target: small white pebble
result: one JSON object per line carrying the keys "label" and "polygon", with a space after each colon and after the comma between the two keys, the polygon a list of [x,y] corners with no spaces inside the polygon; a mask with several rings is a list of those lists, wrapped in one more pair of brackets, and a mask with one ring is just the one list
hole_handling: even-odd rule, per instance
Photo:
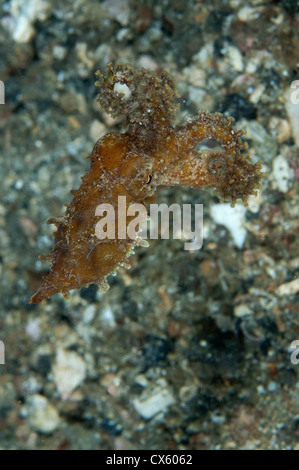
{"label": "small white pebble", "polygon": [[31,319],[33,320],[29,320],[26,325],[25,330],[28,336],[34,341],[36,341],[40,339],[41,335],[42,331],[41,333],[40,323],[38,319]]}
{"label": "small white pebble", "polygon": [[101,313],[102,320],[106,325],[110,327],[114,327],[115,325],[115,320],[113,312],[110,306],[106,306]]}
{"label": "small white pebble", "polygon": [[234,309],[234,315],[239,318],[242,317],[253,314],[252,313],[252,310],[245,304],[238,304]]}
{"label": "small white pebble", "polygon": [[52,50],[53,57],[58,60],[63,60],[66,56],[67,52],[67,48],[61,45],[54,45],[53,49]]}
{"label": "small white pebble", "polygon": [[234,46],[228,46],[227,49],[227,55],[231,64],[236,71],[238,72],[242,72],[244,68],[244,64],[242,55],[238,48],[237,48]]}
{"label": "small white pebble", "polygon": [[237,204],[233,209],[230,204],[224,203],[216,204],[211,206],[210,212],[211,216],[215,223],[221,225],[225,226],[230,233],[235,244],[238,248],[242,248],[245,242],[247,231],[245,227],[245,219],[246,207]]}
{"label": "small white pebble", "polygon": [[34,34],[34,29],[31,25],[30,21],[25,17],[24,16],[20,16],[20,17],[16,23],[15,26],[12,36],[15,41],[19,43],[26,43],[30,41]]}
{"label": "small white pebble", "polygon": [[27,414],[30,427],[39,432],[43,434],[50,434],[58,428],[60,421],[58,412],[54,406],[48,401],[46,397],[36,394],[29,397],[28,402],[28,407]]}
{"label": "small white pebble", "polygon": [[99,140],[106,132],[106,127],[103,123],[98,120],[93,120],[90,127],[89,134],[92,140],[95,141]]}
{"label": "small white pebble", "polygon": [[140,398],[136,398],[132,403],[136,411],[145,419],[150,419],[159,413],[167,412],[166,411],[168,407],[175,403],[175,400],[165,381],[165,387],[162,386],[162,378],[161,381],[161,385],[151,390],[146,389],[141,395]]}
{"label": "small white pebble", "polygon": [[58,349],[56,356],[56,361],[53,367],[53,373],[54,381],[56,385],[57,389],[61,396],[64,400],[68,399],[71,394],[76,388],[76,387],[82,383],[85,378],[86,374],[86,365],[84,360],[75,352]]}
{"label": "small white pebble", "polygon": [[89,305],[85,310],[83,314],[83,322],[84,324],[88,324],[92,322],[94,318],[96,313],[96,309],[95,305]]}
{"label": "small white pebble", "polygon": [[276,290],[276,292],[279,296],[290,295],[297,294],[295,293],[299,292],[299,278],[298,278],[289,282],[281,284]]}
{"label": "small white pebble", "polygon": [[273,187],[283,193],[287,193],[290,188],[292,180],[294,179],[294,171],[290,166],[287,161],[282,155],[278,155],[273,161],[273,170],[270,177],[272,181]]}
{"label": "small white pebble", "polygon": [[117,82],[114,84],[114,86],[113,90],[118,93],[124,95],[123,98],[124,100],[128,100],[130,98],[131,94],[131,92],[127,85],[123,83]]}
{"label": "small white pebble", "polygon": [[225,416],[220,415],[216,412],[211,415],[211,421],[215,424],[221,424],[225,423],[226,419]]}
{"label": "small white pebble", "polygon": [[258,385],[257,387],[257,391],[259,395],[264,395],[265,393],[265,389],[263,385]]}

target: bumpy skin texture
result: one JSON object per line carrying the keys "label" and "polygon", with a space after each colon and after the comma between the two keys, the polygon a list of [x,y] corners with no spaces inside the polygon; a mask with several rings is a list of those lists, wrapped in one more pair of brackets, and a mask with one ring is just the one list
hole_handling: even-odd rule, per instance
{"label": "bumpy skin texture", "polygon": [[[177,106],[175,102],[177,96],[173,80],[164,72],[159,77],[144,70],[134,73],[129,66],[107,64],[105,72],[97,72],[99,80],[96,84],[101,90],[97,99],[101,107],[113,117],[126,113],[128,126],[126,132],[107,135],[97,142],[91,155],[91,168],[83,178],[80,188],[72,193],[74,197],[66,209],[65,215],[59,219],[50,219],[49,223],[54,223],[57,228],[54,247],[50,255],[41,258],[51,261],[51,270],[38,291],[31,298],[30,303],[38,303],[60,291],[67,297],[70,289],[78,289],[91,283],[98,283],[103,292],[108,289],[107,277],[121,266],[130,267],[127,259],[141,240],[131,239],[98,240],[95,233],[95,226],[100,218],[95,215],[97,205],[109,202],[115,209],[117,234],[117,210],[118,196],[126,196],[127,209],[131,203],[153,203],[156,188],[162,185],[188,185],[195,188],[214,187],[222,199],[231,201],[233,206],[238,198],[246,202],[249,195],[256,193],[261,180],[260,163],[252,164],[246,155],[241,153],[248,146],[240,140],[244,131],[235,131],[232,125],[233,119],[224,117],[217,113],[213,115],[202,111],[185,125],[174,128],[173,121]],[[217,149],[198,150],[198,144],[210,141],[218,142]]]}

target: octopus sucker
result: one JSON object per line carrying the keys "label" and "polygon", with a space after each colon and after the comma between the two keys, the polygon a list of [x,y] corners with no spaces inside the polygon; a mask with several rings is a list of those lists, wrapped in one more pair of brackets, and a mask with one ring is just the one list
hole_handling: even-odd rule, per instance
{"label": "octopus sucker", "polygon": [[[53,223],[57,229],[54,233],[54,246],[50,254],[41,258],[51,262],[51,268],[38,291],[31,298],[29,303],[38,303],[60,292],[67,298],[70,290],[97,283],[103,293],[109,289],[107,277],[118,270],[119,266],[130,267],[128,259],[138,245],[147,246],[148,242],[137,237],[131,238],[126,233],[125,237],[119,235],[118,203],[120,197],[124,197],[126,212],[134,202],[146,206],[155,201],[156,189],[160,186],[188,185],[195,188],[214,188],[223,200],[229,200],[233,206],[238,199],[246,203],[249,196],[257,193],[262,176],[260,162],[252,164],[247,154],[242,152],[249,147],[241,138],[245,131],[233,129],[233,117],[226,117],[219,113],[211,114],[204,110],[200,111],[196,117],[188,119],[185,125],[174,127],[173,123],[177,109],[177,94],[173,79],[164,71],[160,75],[143,70],[136,72],[129,65],[107,64],[105,71],[98,71],[96,85],[99,89],[97,100],[102,110],[114,117],[125,115],[127,120],[127,130],[123,133],[117,132],[108,134],[96,142],[89,158],[91,167],[83,177],[80,189],[70,191],[74,198],[67,206],[63,217],[49,219],[48,223]],[[98,239],[95,232],[99,218],[96,213],[99,204],[109,204],[115,212],[115,239]],[[197,150],[198,144],[213,139],[217,142],[221,148]]]}

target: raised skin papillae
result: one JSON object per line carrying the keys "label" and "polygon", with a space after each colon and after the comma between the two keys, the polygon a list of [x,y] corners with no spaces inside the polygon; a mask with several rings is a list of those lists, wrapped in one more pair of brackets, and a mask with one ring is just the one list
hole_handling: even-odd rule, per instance
{"label": "raised skin papillae", "polygon": [[[98,204],[108,203],[114,206],[117,215],[118,196],[126,196],[127,208],[132,202],[141,203],[153,202],[156,189],[161,185],[188,185],[195,188],[214,187],[224,200],[230,200],[233,206],[237,198],[246,202],[249,195],[255,194],[261,180],[260,163],[252,164],[247,155],[241,152],[248,147],[241,139],[243,131],[236,131],[232,125],[233,119],[202,111],[184,126],[172,127],[176,109],[175,100],[177,96],[173,81],[164,71],[159,77],[144,70],[134,73],[129,66],[109,64],[104,72],[97,72],[100,91],[97,99],[101,107],[113,117],[126,113],[128,126],[126,132],[109,134],[97,142],[90,157],[91,165],[78,190],[72,191],[74,198],[67,208],[64,216],[58,219],[50,219],[49,223],[55,223],[56,227],[54,248],[49,256],[43,258],[51,261],[51,270],[38,291],[32,297],[29,303],[37,303],[61,291],[66,297],[71,289],[78,289],[91,283],[98,283],[101,289],[105,291],[109,287],[106,278],[121,265],[127,266],[129,257],[138,241],[130,239],[100,240],[95,236],[95,226],[99,219],[95,214]],[[197,150],[197,145],[210,139],[216,140],[219,150]]]}

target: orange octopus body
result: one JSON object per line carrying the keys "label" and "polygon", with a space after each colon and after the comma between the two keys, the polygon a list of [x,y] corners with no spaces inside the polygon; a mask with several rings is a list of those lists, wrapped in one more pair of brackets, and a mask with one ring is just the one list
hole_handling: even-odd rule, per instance
{"label": "orange octopus body", "polygon": [[[184,126],[174,128],[172,124],[176,107],[174,100],[177,96],[172,79],[164,72],[160,78],[143,70],[135,74],[129,66],[114,65],[108,64],[106,71],[98,74],[100,79],[97,84],[101,90],[98,100],[105,111],[115,116],[126,111],[128,120],[128,129],[126,133],[118,133],[107,135],[97,142],[91,155],[91,168],[83,178],[80,188],[72,192],[74,197],[62,218],[49,220],[57,226],[57,230],[54,234],[55,242],[52,252],[44,259],[51,260],[51,271],[40,288],[31,298],[30,303],[37,303],[61,291],[66,297],[71,289],[78,289],[91,283],[98,283],[103,292],[108,289],[107,276],[116,271],[119,266],[128,266],[128,258],[140,240],[131,238],[99,239],[96,235],[95,228],[99,218],[95,213],[99,204],[110,204],[115,208],[116,228],[117,235],[118,205],[119,196],[126,196],[126,210],[133,203],[147,203],[154,200],[156,188],[162,185],[188,185],[196,188],[215,187],[224,199],[230,199],[233,205],[238,198],[246,202],[249,195],[255,194],[261,180],[260,163],[252,164],[246,155],[241,153],[247,146],[241,141],[242,131],[235,131],[232,125],[233,119],[224,117],[219,114],[212,115],[203,111]],[[217,141],[221,147],[220,150],[196,150],[199,143],[210,139]],[[114,90],[114,86],[119,83],[127,86],[129,98],[124,99],[123,95]]]}

